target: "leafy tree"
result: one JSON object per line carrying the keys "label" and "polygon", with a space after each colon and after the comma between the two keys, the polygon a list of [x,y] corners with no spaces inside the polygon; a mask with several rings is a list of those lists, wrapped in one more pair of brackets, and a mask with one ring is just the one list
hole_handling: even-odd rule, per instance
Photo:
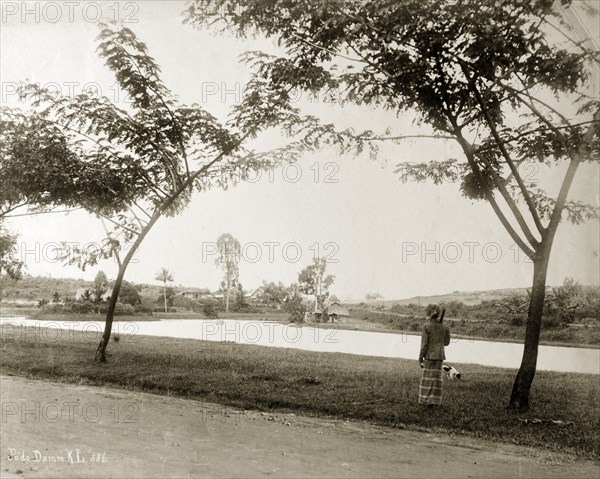
{"label": "leafy tree", "polygon": [[334,276],[330,275],[324,276],[327,264],[326,258],[314,258],[312,264],[303,269],[299,274],[298,279],[299,288],[301,292],[307,295],[314,295],[315,299],[314,312],[317,313],[319,308],[323,311],[325,310],[324,303],[329,295],[328,289],[334,283]]}
{"label": "leafy tree", "polygon": [[0,282],[4,285],[4,276],[16,281],[22,278],[24,263],[15,256],[15,251],[17,244],[17,235],[9,232],[5,229],[1,220],[0,221]]}
{"label": "leafy tree", "polygon": [[134,306],[141,304],[141,296],[138,290],[135,285],[127,281],[123,281],[119,292],[118,301],[123,304]]}
{"label": "leafy tree", "polygon": [[59,303],[60,301],[60,294],[58,292],[54,292],[52,296],[52,302],[55,303]]}
{"label": "leafy tree", "polygon": [[202,305],[202,313],[208,318],[213,319],[217,319],[218,317],[218,312],[214,305],[209,303],[206,303]]}
{"label": "leafy tree", "polygon": [[306,311],[306,305],[300,293],[300,288],[299,284],[295,283],[289,286],[283,309],[290,314],[289,319],[292,322],[299,323],[303,322]]}
{"label": "leafy tree", "polygon": [[107,292],[108,288],[108,281],[106,275],[103,271],[99,271],[95,277],[93,285],[93,300],[97,302],[103,301],[102,300],[103,295]]}
{"label": "leafy tree", "polygon": [[230,296],[233,289],[238,289],[239,269],[239,263],[241,251],[239,241],[228,233],[224,233],[217,238],[218,256],[214,263],[224,271],[224,278],[221,284],[224,292],[224,297],[225,311],[229,313]]}
{"label": "leafy tree", "polygon": [[[404,138],[429,137],[455,141],[462,151],[462,158],[400,165],[397,171],[406,179],[460,182],[462,195],[474,201],[486,201],[514,242],[533,263],[533,285],[526,326],[523,359],[513,386],[509,404],[511,408],[528,409],[529,393],[536,369],[548,265],[556,232],[562,218],[575,223],[598,217],[598,209],[568,198],[577,171],[585,162],[598,162],[600,155],[599,127],[600,115],[598,92],[592,88],[599,60],[596,49],[584,40],[571,39],[564,18],[574,17],[570,0],[464,0],[456,2],[425,0],[385,1],[378,0],[310,1],[197,0],[191,3],[185,21],[199,25],[218,25],[244,35],[258,32],[277,39],[286,55],[254,54],[257,65],[254,81],[266,83],[273,89],[296,88],[314,92],[336,90],[341,104],[352,103],[382,107],[400,114],[412,113],[423,127],[422,134],[410,135],[389,131],[373,136],[373,141],[401,142]],[[563,178],[556,195],[550,195],[535,182],[528,181],[518,168],[526,161],[538,161],[541,168]],[[206,15],[216,9],[228,12],[222,16]]]}
{"label": "leafy tree", "polygon": [[[61,207],[81,208],[111,223],[113,227],[97,250],[90,252],[64,245],[64,262],[84,268],[106,258],[115,257],[119,268],[107,309],[104,333],[96,351],[95,360],[105,362],[118,297],[128,265],[143,241],[160,218],[178,214],[187,206],[193,192],[225,187],[248,178],[254,172],[298,159],[314,142],[307,142],[305,136],[314,135],[316,130],[304,131],[293,126],[302,123],[303,117],[281,97],[280,91],[258,83],[250,85],[240,103],[235,105],[224,125],[197,104],[183,105],[161,80],[159,67],[144,45],[129,28],[99,22],[98,52],[130,100],[126,109],[119,108],[106,97],[85,93],[74,97],[58,96],[52,91],[34,84],[24,86],[21,91],[23,101],[28,101],[28,109],[2,107],[0,127],[0,177],[3,186],[0,196],[0,216],[7,217],[17,208],[27,206],[36,211]],[[291,137],[288,145],[265,152],[251,150],[245,145],[260,133],[276,127]],[[341,137],[322,130],[322,141],[343,143]]]}
{"label": "leafy tree", "polygon": [[281,304],[285,299],[288,293],[288,289],[286,288],[282,282],[274,283],[276,282],[267,282],[263,280],[261,288],[263,293],[263,302],[268,305],[277,304]]}
{"label": "leafy tree", "polygon": [[[119,212],[142,193],[143,183],[135,178],[145,174],[140,165],[135,163],[134,159],[124,154],[113,158],[101,149],[107,147],[100,142],[96,146],[100,151],[84,150],[64,129],[63,123],[77,123],[76,103],[78,99],[71,100],[72,105],[65,99],[52,100],[51,93],[32,85],[22,89],[21,95],[31,97],[38,110],[32,113],[2,106],[0,125],[0,185],[0,218],[4,218],[20,208],[30,206],[35,213],[59,206],[77,208],[82,207],[107,214]],[[81,109],[90,108],[91,120],[99,121],[94,116],[111,113],[105,99],[85,102],[85,95],[80,95]],[[64,108],[62,122],[57,122],[54,116],[60,108]],[[42,108],[45,103],[53,106]],[[65,111],[70,106],[73,111]]]}
{"label": "leafy tree", "polygon": [[164,307],[165,313],[168,312],[167,297],[167,282],[171,282],[175,280],[171,272],[167,268],[162,267],[155,277],[155,280],[159,281],[163,283],[163,289]]}

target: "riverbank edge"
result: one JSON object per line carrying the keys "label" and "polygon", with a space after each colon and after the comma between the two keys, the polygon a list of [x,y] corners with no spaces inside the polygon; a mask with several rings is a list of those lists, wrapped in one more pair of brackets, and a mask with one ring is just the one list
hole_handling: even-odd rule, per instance
{"label": "riverbank edge", "polygon": [[326,353],[252,345],[173,338],[142,336],[110,343],[108,364],[99,364],[92,361],[98,334],[93,338],[74,331],[68,337],[47,343],[26,335],[24,339],[1,339],[0,369],[2,373],[60,382],[114,387],[163,395],[190,398],[246,409],[297,413],[312,416],[364,421],[376,425],[421,431],[435,428],[448,433],[553,450],[597,459],[600,435],[597,404],[600,399],[600,385],[593,375],[538,371],[532,391],[532,410],[519,414],[506,409],[515,370],[468,364],[468,373],[463,381],[444,381],[444,403],[440,410],[426,411],[416,401],[421,372],[413,360],[364,356],[340,353]]}
{"label": "riverbank edge", "polygon": [[[248,317],[236,318],[220,318],[212,319],[204,317],[190,318],[162,318],[158,316],[115,316],[114,321],[119,323],[140,321],[141,322],[154,322],[180,320],[184,321],[189,320],[216,321],[241,321],[274,322],[278,324],[290,326],[325,329],[334,329],[372,333],[395,334],[414,336],[420,336],[419,332],[377,328],[364,328],[356,327],[342,323],[296,323],[290,322],[286,323],[265,318],[266,319]],[[72,319],[70,315],[49,314],[44,314],[28,316],[0,316],[4,320],[16,317],[32,320],[51,322],[61,321],[70,322],[93,321],[104,322],[104,317],[98,318],[97,315],[78,315],[84,317],[80,319]],[[452,334],[452,338],[495,343],[502,343],[523,344],[524,339],[504,338],[490,338],[479,336]],[[600,344],[594,343],[587,344],[583,343],[569,343],[554,341],[547,341],[541,340],[538,345],[547,346],[564,347],[584,349],[600,349]]]}

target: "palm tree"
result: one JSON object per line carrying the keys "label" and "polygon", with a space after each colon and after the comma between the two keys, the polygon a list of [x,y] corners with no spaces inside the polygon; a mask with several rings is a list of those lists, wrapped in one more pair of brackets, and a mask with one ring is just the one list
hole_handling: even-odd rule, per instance
{"label": "palm tree", "polygon": [[168,312],[167,304],[166,289],[166,283],[174,280],[172,273],[164,267],[162,267],[155,277],[155,280],[164,282],[163,283],[164,303],[165,313]]}

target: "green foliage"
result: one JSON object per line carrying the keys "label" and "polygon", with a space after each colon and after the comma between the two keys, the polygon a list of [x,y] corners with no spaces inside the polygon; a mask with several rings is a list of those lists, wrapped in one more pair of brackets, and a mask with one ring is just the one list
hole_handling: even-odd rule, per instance
{"label": "green foliage", "polygon": [[58,292],[61,297],[74,297],[78,289],[84,288],[89,289],[93,288],[93,283],[82,279],[60,278],[56,278],[37,276],[33,276],[25,274],[18,282],[9,278],[3,278],[3,296],[8,299],[12,298],[17,299],[40,300],[51,300],[54,292]]}
{"label": "green foliage", "polygon": [[[236,106],[225,126],[198,104],[187,105],[180,102],[161,80],[160,68],[149,54],[147,47],[129,28],[100,22],[97,51],[131,101],[125,110],[119,107],[108,98],[89,92],[73,97],[57,95],[52,91],[35,84],[26,84],[20,90],[21,98],[29,110],[3,107],[0,125],[0,180],[3,186],[0,192],[0,218],[22,205],[45,210],[61,206],[71,208],[82,207],[91,213],[108,218],[115,227],[92,254],[65,245],[64,261],[82,268],[107,258],[115,257],[125,244],[142,238],[160,217],[178,214],[189,202],[193,190],[204,191],[213,187],[224,188],[243,180],[255,171],[298,160],[309,145],[301,140],[272,151],[258,152],[245,148],[245,141],[266,128],[280,127],[286,116],[288,127],[299,118],[286,108],[277,114],[263,103],[265,94],[256,99],[251,92]],[[125,254],[123,269],[131,257]]]}
{"label": "green foliage", "polygon": [[552,318],[556,322],[571,323],[577,320],[588,318],[600,318],[600,288],[588,287],[584,287],[571,278],[566,277],[562,286],[553,289],[546,294],[544,307],[546,316]]}
{"label": "green foliage", "polygon": [[[193,0],[185,16],[187,22],[204,27],[222,27],[243,37],[257,33],[276,40],[284,52],[278,56],[255,51],[247,56],[254,69],[253,82],[267,89],[279,91],[282,102],[290,88],[313,92],[336,91],[340,105],[355,104],[388,109],[399,115],[413,112],[417,123],[428,125],[421,136],[390,132],[371,134],[368,142],[386,140],[397,142],[414,136],[433,137],[455,140],[464,152],[463,162],[453,159],[397,165],[403,179],[458,182],[465,198],[488,201],[513,239],[530,256],[550,253],[541,246],[553,237],[562,213],[575,224],[598,216],[599,208],[566,199],[571,180],[565,175],[565,187],[560,195],[552,199],[534,182],[527,182],[518,168],[524,160],[535,159],[549,168],[564,160],[573,164],[600,160],[600,101],[589,74],[596,69],[600,53],[588,49],[583,41],[559,42],[554,30],[568,27],[561,10],[567,2],[516,0],[464,0],[456,2],[425,0],[382,2],[378,0],[316,1]],[[526,216],[532,216],[537,230],[530,231]],[[573,103],[582,105],[576,115],[570,115]],[[206,14],[221,9],[229,13],[222,16]],[[365,144],[348,142],[351,148],[362,149]],[[506,214],[499,202],[509,207]],[[514,218],[519,228],[510,225]],[[543,241],[535,239],[539,232]]]}
{"label": "green foliage", "polygon": [[[121,302],[117,302],[115,308],[115,315],[132,315],[136,312],[136,308],[131,304],[125,304]],[[107,305],[102,305],[99,309],[99,313],[105,314],[107,309]]]}
{"label": "green foliage", "polygon": [[202,306],[202,312],[207,318],[216,319],[218,318],[218,311],[214,304],[208,303],[204,303]]}
{"label": "green foliage", "polygon": [[132,306],[132,312],[133,310],[133,306],[141,304],[141,297],[139,293],[138,288],[131,283],[127,281],[123,281],[119,295],[118,300],[125,305],[129,305]]}
{"label": "green foliage", "polygon": [[[82,206],[92,210],[114,213],[123,209],[136,197],[141,194],[141,186],[136,178],[144,174],[139,166],[129,160],[126,165],[121,159],[101,155],[98,151],[85,151],[73,136],[59,127],[50,117],[52,108],[39,112],[25,113],[3,107],[0,125],[1,154],[0,182],[4,185],[0,194],[0,216],[7,214],[19,205],[29,205],[39,207],[51,207],[57,205],[72,207]],[[30,94],[46,95],[33,86]]]}
{"label": "green foliage", "polygon": [[80,313],[85,314],[93,312],[98,312],[98,306],[91,301],[89,299],[84,299],[80,301],[76,301],[68,304],[63,307],[63,312],[67,312],[67,309],[69,309],[74,313]]}
{"label": "green foliage", "polygon": [[306,304],[301,295],[300,294],[300,289],[299,285],[292,285],[290,288],[290,292],[282,309],[289,314],[288,318],[290,322],[299,323],[304,322],[304,317],[307,310]]}
{"label": "green foliage", "polygon": [[[15,254],[18,236],[9,232],[5,229],[2,221],[0,219],[0,279],[2,283],[2,288],[4,288],[4,276],[6,275],[7,278],[15,281],[21,279],[24,267],[24,263]],[[0,185],[3,183],[0,179]]]}
{"label": "green foliage", "polygon": [[262,302],[268,305],[275,304],[282,304],[286,298],[288,294],[288,290],[282,282],[274,283],[276,282],[269,282],[263,281],[261,286],[262,290]]}
{"label": "green foliage", "polygon": [[108,288],[108,281],[106,275],[103,271],[98,271],[95,277],[93,285],[93,297],[94,301],[99,302],[102,300],[103,295],[107,292]]}
{"label": "green foliage", "polygon": [[326,258],[314,258],[313,263],[305,268],[299,273],[298,279],[299,291],[307,295],[314,295],[317,303],[322,311],[324,308],[324,303],[329,295],[329,287],[333,284],[335,277],[332,275],[325,276],[325,272],[327,265]]}
{"label": "green foliage", "polygon": [[174,281],[174,277],[172,273],[167,269],[163,267],[162,267],[156,275],[154,280],[158,281],[163,282],[163,284]]}

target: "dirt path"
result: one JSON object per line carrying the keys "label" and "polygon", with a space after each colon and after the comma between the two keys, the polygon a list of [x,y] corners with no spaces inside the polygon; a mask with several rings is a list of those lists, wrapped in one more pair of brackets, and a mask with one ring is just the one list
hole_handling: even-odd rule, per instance
{"label": "dirt path", "polygon": [[108,477],[415,477],[600,477],[600,464],[542,451],[440,434],[429,434],[377,427],[361,423],[246,411],[195,401],[108,388],[58,384],[10,376],[0,376],[2,409],[1,436],[1,477]]}

